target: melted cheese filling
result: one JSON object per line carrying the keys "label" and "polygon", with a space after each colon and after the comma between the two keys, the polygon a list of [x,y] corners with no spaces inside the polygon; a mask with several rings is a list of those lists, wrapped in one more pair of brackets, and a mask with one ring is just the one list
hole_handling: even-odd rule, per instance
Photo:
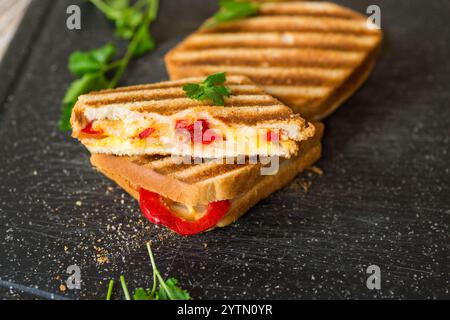
{"label": "melted cheese filling", "polygon": [[[86,146],[96,152],[107,152],[112,151],[112,153],[134,155],[148,153],[148,151],[178,154],[184,153],[187,145],[191,152],[195,149],[200,147],[206,156],[214,157],[215,153],[224,156],[229,156],[236,153],[241,154],[259,154],[266,155],[279,154],[280,150],[284,150],[288,152],[297,148],[296,142],[288,139],[287,135],[280,129],[280,141],[275,142],[267,141],[267,133],[270,129],[249,129],[212,126],[208,119],[211,129],[220,137],[211,143],[207,144],[198,143],[192,144],[190,140],[179,135],[175,128],[176,121],[159,122],[145,119],[141,119],[135,119],[126,123],[120,120],[97,120],[92,123],[92,129],[101,132],[101,134],[92,136],[84,133],[82,139]],[[148,128],[154,129],[154,132],[144,138],[138,136]],[[184,144],[183,150],[179,147]],[[225,153],[224,150],[231,150]],[[184,143],[180,142],[184,139]]]}

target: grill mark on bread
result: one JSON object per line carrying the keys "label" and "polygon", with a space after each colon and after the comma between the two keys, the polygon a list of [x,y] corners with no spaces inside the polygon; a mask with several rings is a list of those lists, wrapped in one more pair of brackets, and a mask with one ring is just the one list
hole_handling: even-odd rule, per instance
{"label": "grill mark on bread", "polygon": [[[171,105],[171,110],[190,107],[198,107],[202,106],[211,107],[216,107],[209,101],[199,101],[181,96],[162,97],[162,96],[157,97],[150,95],[142,95],[136,93],[131,95],[107,99],[100,99],[84,102],[85,107],[96,108],[112,106],[116,105],[127,106],[135,110],[151,110],[168,109],[167,105]],[[277,104],[279,101],[267,95],[258,95],[243,95],[237,96],[233,95],[225,99],[225,106],[233,107],[244,106],[265,106]]]}
{"label": "grill mark on bread", "polygon": [[320,3],[308,2],[302,4],[302,6],[298,6],[297,3],[289,3],[267,3],[260,7],[259,15],[267,15],[271,16],[284,15],[305,16],[314,17],[330,17],[344,19],[361,19],[362,15],[351,10],[338,6],[333,3],[325,2]]}
{"label": "grill mark on bread", "polygon": [[207,49],[200,51],[185,51],[175,52],[172,56],[176,65],[204,65],[213,64],[236,65],[271,67],[288,67],[323,68],[327,69],[334,68],[350,68],[361,61],[364,57],[364,53],[313,49],[302,49],[290,48],[276,49],[272,48],[268,49],[264,48],[251,49],[247,48],[244,49],[238,48],[233,50],[221,49]]}
{"label": "grill mark on bread", "polygon": [[[110,100],[114,103],[115,99],[143,96],[157,100],[158,99],[169,99],[186,97],[186,94],[182,88],[183,87],[173,87],[175,88],[161,89],[154,89],[124,88],[126,89],[119,88],[106,92],[101,91],[84,95],[79,98],[80,101],[87,104]],[[245,85],[240,86],[232,85],[225,85],[230,89],[232,96],[251,95],[259,96],[264,94],[261,88],[255,86]]]}
{"label": "grill mark on bread", "polygon": [[296,2],[266,3],[262,4],[259,9],[258,16],[268,16],[272,17],[285,16],[306,17],[315,18],[329,18],[347,20],[358,20],[366,18],[362,14],[330,2],[318,2],[305,1],[301,3]]}
{"label": "grill mark on bread", "polygon": [[[190,74],[204,75],[216,72],[219,70],[227,70],[227,74],[244,74],[252,78],[252,80],[262,85],[274,84],[285,85],[295,84],[300,85],[306,84],[314,86],[327,85],[335,85],[351,72],[351,69],[337,69],[305,68],[291,67],[287,68],[283,67],[255,67],[243,65],[234,65],[230,66],[224,65],[217,65],[204,64],[200,65],[187,65],[177,69],[177,77],[184,77]],[[170,68],[177,68],[173,64]]]}
{"label": "grill mark on bread", "polygon": [[245,165],[240,165],[212,164],[202,164],[204,165],[193,166],[187,170],[183,172],[179,171],[172,176],[177,179],[186,183],[191,184],[197,183],[222,176],[224,174],[229,174],[236,170],[245,170]]}
{"label": "grill mark on bread", "polygon": [[[158,105],[146,102],[141,102],[137,103],[132,103],[129,105],[116,105],[122,107],[123,107],[133,112],[142,113],[157,113],[164,116],[169,116],[187,109],[191,110],[191,113],[196,113],[207,112],[212,115],[220,113],[226,117],[230,112],[241,112],[247,109],[254,110],[258,110],[258,114],[253,113],[252,117],[259,117],[260,113],[268,113],[274,110],[277,112],[281,110],[286,110],[285,106],[281,104],[272,104],[268,102],[260,102],[262,103],[253,102],[246,104],[230,104],[224,107],[212,106],[205,102],[205,105],[195,104],[190,105],[182,104],[171,104],[170,108],[167,108],[167,105]],[[115,105],[108,105],[106,106],[101,106],[101,108],[115,107]],[[237,111],[232,109],[239,109]]]}
{"label": "grill mark on bread", "polygon": [[183,163],[179,164],[170,156],[148,156],[144,157],[128,157],[132,162],[146,169],[153,170],[159,174],[169,176],[186,183],[191,184],[198,183],[210,179],[214,179],[224,174],[228,174],[236,170],[247,170],[244,168],[250,164],[239,165],[241,164],[226,164],[226,163],[210,161],[197,164],[185,164]]}
{"label": "grill mark on bread", "polygon": [[[157,83],[137,85],[131,86],[122,87],[114,89],[107,89],[98,91],[84,95],[85,96],[99,95],[106,94],[122,92],[128,92],[146,90],[167,89],[182,88],[184,84],[189,83],[200,83],[206,79],[203,77],[189,77],[189,78],[177,80],[167,81]],[[253,83],[245,76],[238,75],[236,76],[228,76],[225,85],[230,86],[243,86],[252,87],[258,90],[258,87]]]}
{"label": "grill mark on bread", "polygon": [[[214,119],[219,120],[225,124],[229,125],[238,124],[254,125],[256,123],[273,119],[281,121],[285,120],[291,113],[286,111],[285,107],[282,105],[276,105],[274,106],[263,106],[257,108],[254,106],[227,107],[224,109],[220,109],[214,108],[208,112]],[[172,110],[157,111],[162,115],[173,115],[184,108],[175,108]],[[148,110],[135,110],[139,112],[148,112]],[[280,118],[280,115],[284,115],[285,118]],[[257,119],[253,118],[257,113]],[[197,112],[193,111],[194,115]],[[248,109],[247,113],[245,109]]]}
{"label": "grill mark on bread", "polygon": [[203,29],[199,32],[208,33],[237,32],[245,31],[248,32],[305,32],[328,33],[348,35],[372,35],[377,33],[377,31],[367,28],[367,19],[363,20],[342,20],[331,17],[321,18],[321,17],[277,16],[258,16],[252,18],[221,24],[214,28],[210,29]]}
{"label": "grill mark on bread", "polygon": [[262,32],[254,33],[243,31],[241,32],[213,34],[203,33],[197,33],[190,36],[179,48],[188,51],[200,51],[208,49],[218,48],[234,50],[236,47],[252,49],[264,48],[268,49],[271,48],[275,49],[286,48],[311,49],[316,49],[342,51],[357,52],[370,50],[377,43],[379,39],[378,35],[346,35],[330,33],[296,32]]}

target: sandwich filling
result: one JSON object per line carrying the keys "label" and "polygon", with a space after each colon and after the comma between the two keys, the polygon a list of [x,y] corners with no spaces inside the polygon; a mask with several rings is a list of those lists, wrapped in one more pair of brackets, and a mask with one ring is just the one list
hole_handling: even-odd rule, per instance
{"label": "sandwich filling", "polygon": [[294,116],[287,121],[273,121],[254,127],[236,124],[231,125],[211,116],[207,113],[194,114],[186,112],[170,116],[163,116],[156,114],[149,114],[145,115],[136,113],[132,116],[122,117],[112,116],[94,117],[94,114],[86,110],[84,124],[78,130],[74,130],[74,134],[91,152],[131,156],[147,154],[169,154],[179,156],[207,157],[211,158],[222,157],[232,157],[238,155],[254,155],[290,157],[298,152],[297,142],[307,139],[314,134],[314,127],[310,125],[304,129],[304,123]]}

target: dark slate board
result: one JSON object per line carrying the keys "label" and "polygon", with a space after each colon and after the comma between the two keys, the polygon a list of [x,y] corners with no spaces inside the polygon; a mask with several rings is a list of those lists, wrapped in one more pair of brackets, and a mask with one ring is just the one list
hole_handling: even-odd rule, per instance
{"label": "dark slate board", "polygon": [[[327,126],[323,158],[318,164],[326,172],[322,178],[304,174],[289,186],[259,204],[233,226],[190,238],[182,238],[141,219],[137,203],[90,167],[86,150],[77,142],[57,130],[61,99],[72,78],[66,68],[67,56],[75,49],[87,49],[101,45],[113,37],[112,28],[99,13],[86,3],[82,3],[82,31],[69,31],[65,28],[66,8],[71,1],[34,0],[1,67],[0,104],[0,247],[0,297],[6,299],[29,298],[45,298],[47,293],[57,293],[56,298],[91,299],[104,297],[108,279],[124,274],[131,288],[151,283],[151,274],[144,242],[154,240],[156,260],[162,273],[178,278],[196,299],[247,298],[449,298],[449,207],[450,47],[448,16],[450,3],[445,0],[424,2],[419,0],[375,1],[382,9],[382,21],[386,36],[380,61],[369,81],[354,97],[325,122]],[[159,18],[152,31],[158,43],[157,51],[134,62],[122,84],[133,84],[167,79],[162,59],[164,54],[215,10],[214,1],[177,0],[163,1]],[[59,287],[67,276],[65,269],[74,263],[81,267],[83,289],[60,292]],[[366,266],[378,264],[382,272],[382,290],[370,292],[366,287]],[[338,1],[361,12],[374,1]],[[302,189],[302,180],[314,182],[307,194]],[[109,262],[100,264],[96,253],[107,256]],[[32,288],[23,293],[18,285]],[[118,289],[114,296],[122,298]]]}

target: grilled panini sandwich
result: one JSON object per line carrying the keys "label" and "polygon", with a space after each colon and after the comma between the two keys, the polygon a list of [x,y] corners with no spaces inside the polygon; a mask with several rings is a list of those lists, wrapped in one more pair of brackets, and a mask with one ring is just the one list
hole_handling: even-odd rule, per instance
{"label": "grilled panini sandwich", "polygon": [[217,158],[241,156],[279,156],[287,158],[298,153],[298,142],[308,139],[314,134],[314,126],[306,122],[298,115],[293,113],[291,109],[264,92],[247,78],[240,76],[230,76],[224,84],[231,94],[224,99],[224,106],[213,105],[210,100],[200,101],[188,98],[182,87],[188,83],[201,83],[205,78],[195,78],[95,92],[81,96],[74,108],[71,119],[74,137],[79,139],[92,153],[98,153],[133,156],[140,155],[164,155],[187,156],[199,158]]}
{"label": "grilled panini sandwich", "polygon": [[156,156],[122,157],[100,154],[92,154],[91,163],[99,171],[119,185],[132,196],[140,201],[140,206],[143,213],[149,220],[156,224],[162,224],[182,235],[189,235],[198,233],[218,226],[223,227],[235,221],[259,201],[289,183],[300,172],[310,166],[320,158],[321,152],[321,145],[320,141],[323,134],[323,124],[317,123],[315,136],[311,139],[301,143],[299,155],[290,159],[283,159],[279,164],[279,169],[276,174],[264,176],[260,175],[261,163],[240,165],[219,163],[213,161],[200,164],[182,165],[175,163],[172,157]]}
{"label": "grilled panini sandwich", "polygon": [[188,76],[199,76],[225,70],[228,74],[239,74],[248,76],[268,93],[279,99],[305,118],[315,120],[323,118],[335,110],[362,85],[372,70],[382,39],[382,32],[364,16],[346,8],[327,2],[284,2],[261,4],[258,15],[244,19],[220,24],[212,27],[203,27],[186,39],[166,55],[165,60],[171,79],[178,79]]}

